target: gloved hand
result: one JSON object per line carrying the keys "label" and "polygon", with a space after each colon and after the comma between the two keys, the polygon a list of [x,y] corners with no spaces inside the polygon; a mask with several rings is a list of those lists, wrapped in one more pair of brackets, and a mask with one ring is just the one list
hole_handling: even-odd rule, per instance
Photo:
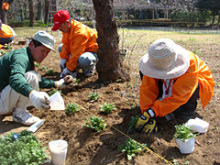
{"label": "gloved hand", "polygon": [[70,71],[66,68],[64,68],[60,75],[60,77],[65,77],[66,75],[70,75],[74,78],[76,78],[77,72],[74,72]]}
{"label": "gloved hand", "polygon": [[59,66],[61,70],[61,73],[65,67],[66,69],[66,64],[67,60],[66,59],[62,59],[61,57],[60,61]]}
{"label": "gloved hand", "polygon": [[61,80],[54,82],[56,83],[56,87],[61,88],[73,88],[75,85],[75,81],[73,77],[69,75],[65,76],[63,79],[59,79]]}
{"label": "gloved hand", "polygon": [[150,119],[146,125],[144,127],[142,131],[145,133],[147,133],[147,134],[152,132],[153,131],[157,132],[157,128],[158,130],[157,126],[156,121],[155,119]]}
{"label": "gloved hand", "polygon": [[141,115],[136,124],[136,130],[139,132],[143,131],[147,133],[151,133],[150,132],[154,131],[152,130],[149,132],[148,132],[149,130],[149,128],[152,124],[151,125],[153,119],[153,124],[154,126],[156,123],[155,118],[154,120],[155,114],[155,113],[152,108],[150,108],[147,110]]}
{"label": "gloved hand", "polygon": [[29,99],[30,99],[32,103],[35,107],[36,108],[40,110],[48,110],[50,109],[49,100],[49,95],[45,92],[40,92],[33,90],[29,95]]}

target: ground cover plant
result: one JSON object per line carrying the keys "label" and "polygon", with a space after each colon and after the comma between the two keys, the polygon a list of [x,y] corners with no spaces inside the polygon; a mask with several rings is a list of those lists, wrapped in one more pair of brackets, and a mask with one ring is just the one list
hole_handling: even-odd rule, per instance
{"label": "ground cover plant", "polygon": [[68,103],[65,111],[67,115],[73,115],[75,112],[80,111],[80,107],[75,103],[69,103],[69,105]]}
{"label": "ground cover plant", "polygon": [[[118,82],[107,84],[99,83],[97,73],[90,77],[85,79],[81,73],[76,75],[80,80],[76,88],[61,91],[66,106],[69,102],[77,103],[82,109],[73,115],[66,115],[64,111],[41,111],[34,108],[29,109],[31,113],[45,120],[44,124],[38,131],[34,133],[46,149],[46,155],[51,156],[47,146],[50,140],[63,139],[68,142],[68,151],[66,159],[66,165],[117,165],[155,165],[176,164],[183,165],[187,164],[194,165],[216,165],[220,163],[219,149],[220,139],[220,110],[219,94],[220,86],[219,76],[220,72],[219,64],[220,58],[220,34],[192,33],[191,31],[183,32],[179,32],[175,29],[172,31],[156,31],[150,26],[150,30],[138,29],[134,30],[128,29],[119,29],[120,39],[119,47],[127,50],[124,61],[124,65],[130,69],[131,81],[123,83]],[[136,131],[129,131],[129,124],[132,118],[136,116],[140,116],[139,101],[139,88],[141,83],[138,64],[141,57],[147,53],[148,46],[154,41],[160,38],[170,38],[179,44],[192,51],[195,51],[203,61],[208,64],[213,74],[216,83],[212,100],[203,111],[199,101],[196,113],[193,118],[198,117],[210,123],[209,127],[207,132],[196,137],[195,149],[193,153],[186,155],[181,154],[173,137],[175,130],[175,125],[181,125],[180,121],[168,121],[163,118],[157,118],[158,132],[149,135],[137,133]],[[126,153],[122,154],[118,147],[126,142],[127,136],[142,144],[146,144],[154,150],[151,152],[147,150],[133,157],[131,161],[128,161]],[[58,53],[50,52],[46,59],[42,62],[40,66],[45,66],[54,70],[53,75],[48,75],[45,70],[41,71],[40,67],[36,68],[37,72],[41,73],[42,77],[58,80],[60,74],[59,63],[60,59]],[[17,132],[28,128],[13,122],[11,116],[0,116],[0,134],[4,135],[10,132]],[[92,129],[81,126],[92,116],[102,117],[108,125],[104,131],[97,132]],[[14,28],[17,34],[19,39],[32,36],[38,30],[46,30],[41,27],[35,28]],[[110,103],[114,103],[117,110],[108,115],[100,113],[100,105],[105,102]],[[89,92],[98,92],[101,96],[97,101],[93,102],[87,101]],[[56,38],[55,51],[61,42],[62,33],[52,32],[50,33]],[[21,45],[13,45],[13,48],[21,48]],[[52,91],[49,88],[46,92]]]}
{"label": "ground cover plant", "polygon": [[3,137],[0,137],[0,163],[1,165],[5,165],[20,164],[18,165],[29,164],[38,165],[43,163],[45,162],[47,157],[45,153],[44,149],[41,144],[37,140],[35,136],[31,133],[27,131],[22,131],[17,134],[15,133],[10,133]]}
{"label": "ground cover plant", "polygon": [[104,102],[100,107],[100,111],[106,114],[111,114],[113,110],[116,110],[116,108],[114,104],[112,103],[108,103]]}

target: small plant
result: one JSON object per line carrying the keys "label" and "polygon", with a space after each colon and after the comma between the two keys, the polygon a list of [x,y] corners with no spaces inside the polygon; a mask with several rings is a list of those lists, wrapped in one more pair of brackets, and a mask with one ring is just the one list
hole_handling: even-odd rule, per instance
{"label": "small plant", "polygon": [[101,111],[105,113],[106,114],[111,114],[112,112],[112,110],[116,110],[116,108],[114,104],[112,103],[104,103],[99,107],[101,107],[100,110]]}
{"label": "small plant", "polygon": [[100,96],[99,92],[89,92],[88,100],[91,101],[97,101],[100,97]]}
{"label": "small plant", "polygon": [[62,94],[61,90],[53,89],[52,91],[48,92],[48,95],[51,96],[57,92],[60,92],[58,93]]}
{"label": "small plant", "polygon": [[75,103],[70,103],[66,105],[68,106],[67,107],[65,112],[66,114],[71,115],[75,113],[76,112],[81,110],[79,106]]}
{"label": "small plant", "polygon": [[35,64],[34,62],[35,67],[39,67],[40,63],[35,62]]}
{"label": "small plant", "polygon": [[137,122],[139,118],[139,116],[132,116],[132,117],[129,123],[129,127],[128,132],[135,130],[135,127]]}
{"label": "small plant", "polygon": [[107,123],[100,117],[91,116],[89,120],[88,118],[86,122],[83,126],[85,126],[94,130],[98,132],[102,131],[100,130],[105,130],[107,125]]}
{"label": "small plant", "polygon": [[78,83],[80,80],[81,79],[74,78],[74,84],[77,85],[78,85]]}
{"label": "small plant", "polygon": [[53,69],[48,69],[47,73],[49,74],[53,74],[54,73]]}
{"label": "small plant", "polygon": [[145,147],[146,149],[147,145],[145,144],[139,144],[132,139],[130,138],[128,138],[123,145],[120,146],[119,149],[122,153],[126,152],[127,156],[127,157],[128,160],[132,160],[132,157],[134,157],[139,153],[144,150]]}
{"label": "small plant", "polygon": [[0,137],[0,164],[4,165],[21,164],[19,165],[28,164],[40,164],[44,163],[47,157],[45,153],[45,148],[43,148],[41,144],[37,141],[35,136],[30,132],[26,131],[23,131],[17,134],[15,133],[10,133],[8,134],[4,137]]}
{"label": "small plant", "polygon": [[40,70],[42,71],[47,69],[46,65],[45,67],[44,65],[43,68],[42,66]]}
{"label": "small plant", "polygon": [[175,135],[174,133],[174,138],[178,139],[182,139],[183,142],[188,139],[190,139],[196,136],[196,134],[192,131],[190,130],[190,126],[189,128],[185,123],[181,125],[177,125],[175,126],[176,130]]}

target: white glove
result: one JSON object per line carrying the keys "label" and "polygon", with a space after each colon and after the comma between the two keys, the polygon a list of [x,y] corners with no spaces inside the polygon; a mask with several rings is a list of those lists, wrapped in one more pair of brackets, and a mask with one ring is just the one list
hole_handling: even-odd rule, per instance
{"label": "white glove", "polygon": [[64,68],[60,75],[60,77],[65,77],[66,75],[70,75],[74,78],[76,78],[77,72],[74,72],[70,71],[66,68]]}
{"label": "white glove", "polygon": [[67,59],[66,61],[66,59],[62,59],[61,57],[60,61],[59,66],[61,70],[61,73],[66,66]]}
{"label": "white glove", "polygon": [[72,76],[68,75],[66,76],[62,79],[59,79],[61,80],[54,82],[56,83],[56,87],[59,88],[73,88],[75,85],[75,80]]}
{"label": "white glove", "polygon": [[36,108],[40,110],[48,110],[50,109],[49,102],[49,95],[45,92],[39,92],[34,90],[30,93],[29,97],[32,103],[35,107]]}

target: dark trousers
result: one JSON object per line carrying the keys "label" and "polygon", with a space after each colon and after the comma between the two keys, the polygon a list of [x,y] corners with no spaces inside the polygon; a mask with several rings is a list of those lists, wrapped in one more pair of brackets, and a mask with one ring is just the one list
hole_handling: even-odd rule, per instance
{"label": "dark trousers", "polygon": [[[199,84],[198,86],[193,94],[190,98],[186,103],[182,105],[173,112],[173,114],[174,114],[176,118],[187,120],[190,119],[195,112],[197,105],[197,101],[199,97]],[[162,96],[163,92],[163,82],[161,80],[158,82],[159,88],[159,92],[158,99]],[[139,73],[140,75],[141,81],[143,77],[143,74],[140,70]]]}

